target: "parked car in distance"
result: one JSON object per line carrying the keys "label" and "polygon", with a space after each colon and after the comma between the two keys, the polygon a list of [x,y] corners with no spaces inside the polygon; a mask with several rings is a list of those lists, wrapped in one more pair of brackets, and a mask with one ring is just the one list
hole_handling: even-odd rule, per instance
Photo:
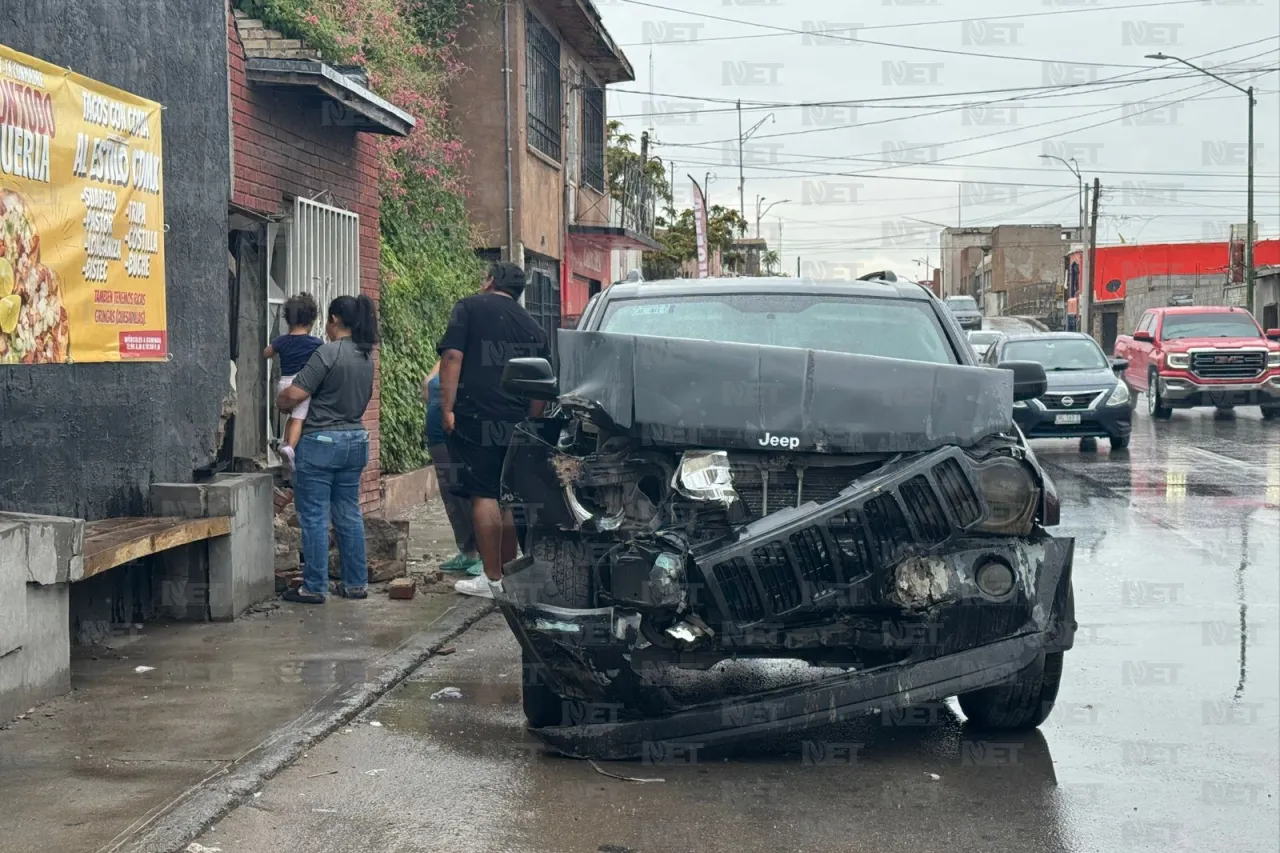
{"label": "parked car in distance", "polygon": [[945,305],[965,330],[982,329],[982,315],[975,300],[969,296],[950,296],[943,301]]}
{"label": "parked car in distance", "polygon": [[980,360],[984,358],[991,347],[1002,338],[1005,337],[1003,333],[996,331],[982,330],[968,332],[967,338],[975,353]]}
{"label": "parked car in distance", "polygon": [[1245,309],[1221,306],[1156,307],[1144,313],[1133,335],[1119,335],[1114,348],[1115,356],[1128,362],[1123,377],[1131,394],[1145,392],[1148,415],[1158,419],[1168,419],[1175,408],[1213,407],[1227,411],[1238,405],[1259,405],[1266,420],[1280,419],[1280,328],[1263,331],[1252,315]]}
{"label": "parked car in distance", "polygon": [[993,366],[1008,361],[1033,361],[1044,366],[1049,390],[1037,399],[1014,403],[1014,418],[1027,438],[1107,438],[1113,450],[1125,449],[1130,441],[1133,398],[1126,385],[1116,374],[1127,366],[1122,361],[1109,359],[1093,339],[1081,333],[1067,332],[1049,332],[1005,337],[992,345],[986,356],[986,362]]}

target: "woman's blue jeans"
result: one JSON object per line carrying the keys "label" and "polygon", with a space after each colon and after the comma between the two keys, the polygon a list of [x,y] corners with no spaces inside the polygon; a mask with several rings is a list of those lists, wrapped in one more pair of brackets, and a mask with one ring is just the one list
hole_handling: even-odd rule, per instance
{"label": "woman's blue jeans", "polygon": [[337,538],[341,561],[342,583],[346,589],[363,589],[368,583],[365,531],[359,500],[359,490],[362,473],[368,461],[369,437],[366,430],[323,431],[304,434],[297,447],[294,483],[294,500],[301,527],[304,564],[302,588],[313,594],[326,595],[329,590],[329,527],[331,518]]}

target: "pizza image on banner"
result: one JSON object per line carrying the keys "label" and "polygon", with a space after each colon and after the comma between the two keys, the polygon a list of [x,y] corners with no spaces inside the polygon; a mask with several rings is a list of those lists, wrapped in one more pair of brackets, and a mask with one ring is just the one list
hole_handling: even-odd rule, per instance
{"label": "pizza image on banner", "polygon": [[67,312],[61,301],[61,289],[57,275],[40,261],[39,237],[25,202],[15,193],[3,190],[0,194],[0,364],[66,362],[68,353],[69,324]]}
{"label": "pizza image on banner", "polygon": [[168,358],[164,254],[164,221],[161,105],[0,45],[0,365],[121,361],[160,361]]}

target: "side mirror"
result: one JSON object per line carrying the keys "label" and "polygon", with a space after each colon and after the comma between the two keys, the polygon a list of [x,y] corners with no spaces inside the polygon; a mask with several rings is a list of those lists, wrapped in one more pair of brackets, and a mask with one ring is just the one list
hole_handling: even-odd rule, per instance
{"label": "side mirror", "polygon": [[1011,371],[1014,375],[1014,401],[1018,402],[1036,399],[1044,395],[1048,389],[1047,377],[1043,365],[1036,362],[1018,361],[1008,361],[998,364],[999,369]]}
{"label": "side mirror", "polygon": [[1265,336],[1269,339],[1277,341],[1280,341],[1280,328],[1272,328],[1274,329],[1269,329],[1265,332]]}
{"label": "side mirror", "polygon": [[1122,372],[1128,368],[1130,363],[1129,360],[1120,358],[1113,358],[1111,361],[1111,366],[1114,372]]}
{"label": "side mirror", "polygon": [[1141,330],[1143,331],[1134,331],[1133,340],[1138,341],[1147,342],[1149,343],[1154,341],[1153,337],[1149,331]]}
{"label": "side mirror", "polygon": [[502,376],[502,389],[513,396],[536,400],[553,401],[558,398],[558,381],[550,363],[545,358],[513,358],[505,365]]}

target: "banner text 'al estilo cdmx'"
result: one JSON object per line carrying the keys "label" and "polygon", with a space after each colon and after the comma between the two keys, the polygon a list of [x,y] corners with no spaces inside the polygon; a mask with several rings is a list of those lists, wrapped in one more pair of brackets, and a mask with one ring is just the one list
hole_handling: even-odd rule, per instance
{"label": "banner text 'al estilo cdmx'", "polygon": [[0,43],[0,365],[165,360],[168,356],[165,279],[161,105],[9,49]]}

